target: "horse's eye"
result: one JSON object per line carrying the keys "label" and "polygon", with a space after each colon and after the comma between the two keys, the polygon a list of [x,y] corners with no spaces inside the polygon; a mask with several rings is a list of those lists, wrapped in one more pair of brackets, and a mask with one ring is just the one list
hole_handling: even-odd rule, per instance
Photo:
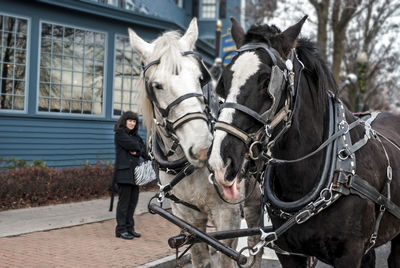
{"label": "horse's eye", "polygon": [[162,85],[156,82],[152,82],[151,86],[152,86],[153,89],[162,90],[163,89]]}

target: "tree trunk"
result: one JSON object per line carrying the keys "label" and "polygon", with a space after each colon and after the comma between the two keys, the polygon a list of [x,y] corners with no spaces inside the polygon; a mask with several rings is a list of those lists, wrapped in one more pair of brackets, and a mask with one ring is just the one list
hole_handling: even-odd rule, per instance
{"label": "tree trunk", "polygon": [[327,29],[329,17],[329,12],[330,0],[322,1],[323,2],[318,2],[314,0],[309,0],[310,2],[314,7],[317,13],[318,20],[317,33],[317,39],[319,50],[321,54],[321,55],[326,62],[327,59],[327,46],[328,40]]}
{"label": "tree trunk", "polygon": [[334,30],[334,39],[333,48],[334,54],[333,52],[332,70],[334,77],[337,82],[339,82],[341,66],[344,49],[344,42],[346,31],[346,27],[340,29],[338,28]]}

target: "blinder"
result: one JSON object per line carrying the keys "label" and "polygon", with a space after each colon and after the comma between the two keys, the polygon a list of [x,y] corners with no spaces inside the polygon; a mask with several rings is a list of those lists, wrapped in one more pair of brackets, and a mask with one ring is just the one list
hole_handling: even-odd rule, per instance
{"label": "blinder", "polygon": [[272,99],[272,104],[270,108],[260,116],[264,118],[268,119],[272,117],[275,113],[278,107],[277,106],[279,105],[282,93],[287,80],[287,76],[285,72],[280,69],[277,65],[273,65],[270,80],[268,87],[268,93]]}

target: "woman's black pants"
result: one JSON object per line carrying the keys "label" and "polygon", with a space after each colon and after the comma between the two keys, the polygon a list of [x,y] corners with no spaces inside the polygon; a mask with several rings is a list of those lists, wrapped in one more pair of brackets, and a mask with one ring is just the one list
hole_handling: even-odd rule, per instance
{"label": "woman's black pants", "polygon": [[118,184],[118,192],[119,198],[117,206],[116,216],[117,224],[116,230],[116,234],[120,234],[124,232],[134,232],[134,221],[133,217],[135,209],[137,205],[139,193],[139,187],[135,185],[127,184]]}

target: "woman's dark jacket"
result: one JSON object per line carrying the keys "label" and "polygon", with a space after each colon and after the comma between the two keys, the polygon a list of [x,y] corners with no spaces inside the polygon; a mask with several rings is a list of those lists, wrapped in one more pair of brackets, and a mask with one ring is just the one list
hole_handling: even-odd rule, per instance
{"label": "woman's dark jacket", "polygon": [[[129,133],[128,129],[124,128],[120,128],[115,132],[114,141],[116,150],[115,171],[115,183],[131,184],[135,184],[133,179],[135,167],[139,164],[139,158],[142,157],[147,160],[145,145],[139,135],[135,134]],[[136,156],[129,153],[131,152],[136,152]]]}

